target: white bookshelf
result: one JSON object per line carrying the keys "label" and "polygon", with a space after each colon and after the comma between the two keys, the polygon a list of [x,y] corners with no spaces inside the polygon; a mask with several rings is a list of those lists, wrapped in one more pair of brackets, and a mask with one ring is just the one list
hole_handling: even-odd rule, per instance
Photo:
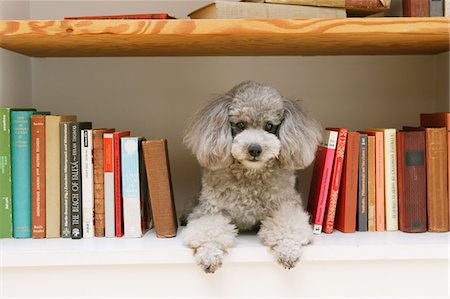
{"label": "white bookshelf", "polygon": [[[30,106],[63,114],[78,114],[80,120],[93,120],[94,125],[126,129],[149,138],[168,137],[175,196],[178,210],[199,190],[200,169],[193,156],[182,145],[182,135],[188,118],[207,101],[241,81],[252,79],[272,84],[288,97],[301,99],[324,126],[347,126],[352,130],[370,127],[417,125],[419,112],[449,111],[449,20],[441,19],[396,19],[392,26],[387,19],[359,22],[354,20],[326,20],[321,24],[332,25],[338,31],[325,35],[311,27],[297,30],[308,21],[288,20],[281,29],[269,22],[260,22],[262,36],[252,32],[255,22],[238,21],[226,22],[176,21],[199,27],[197,34],[185,36],[181,45],[175,29],[167,24],[165,34],[156,37],[150,30],[141,37],[126,34],[118,39],[107,33],[109,22],[98,23],[86,29],[106,38],[107,44],[94,37],[95,46],[76,30],[68,32],[78,37],[74,45],[60,37],[73,23],[55,23],[43,37],[29,29],[40,22],[19,22],[23,30],[7,36],[0,29],[0,44],[11,50],[0,49],[0,106]],[[205,275],[195,264],[190,250],[182,246],[180,239],[157,239],[151,230],[143,239],[114,239],[100,238],[76,240],[57,239],[39,240],[0,240],[0,298],[17,297],[249,297],[262,298],[287,297],[449,297],[449,233],[406,234],[398,232],[315,235],[314,244],[305,248],[302,261],[293,270],[286,270],[277,265],[267,248],[261,245],[255,235],[239,235],[236,246],[228,254],[221,269],[215,275]],[[206,1],[151,1],[116,2],[62,1],[55,2],[27,1],[0,3],[0,17],[4,20],[58,20],[65,16],[136,13],[149,10],[149,6],[181,17]],[[300,173],[300,189],[306,199],[311,168]],[[152,45],[169,51],[172,57],[163,57]],[[188,54],[207,56],[183,57],[182,46],[188,43]],[[231,45],[221,46],[232,38]]]}

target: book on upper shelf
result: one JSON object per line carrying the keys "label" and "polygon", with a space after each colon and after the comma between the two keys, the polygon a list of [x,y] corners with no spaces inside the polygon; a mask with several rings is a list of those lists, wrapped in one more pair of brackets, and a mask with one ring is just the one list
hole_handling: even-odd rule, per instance
{"label": "book on upper shelf", "polygon": [[164,238],[175,237],[177,233],[177,220],[173,192],[168,151],[167,142],[166,138],[161,140],[148,140],[142,142],[142,147],[144,158],[150,197],[150,203],[152,214],[153,223],[155,228],[157,238]]}
{"label": "book on upper shelf", "polygon": [[162,19],[176,19],[176,18],[166,13],[154,13],[152,14],[134,14],[114,15],[92,16],[85,16],[69,17],[65,17],[64,20],[141,20]]}
{"label": "book on upper shelf", "polygon": [[187,14],[192,19],[272,19],[295,18],[346,18],[346,12],[344,8],[315,7],[313,6],[302,6],[278,4],[241,2],[220,1],[216,1]]}
{"label": "book on upper shelf", "polygon": [[344,160],[345,158],[345,150],[347,138],[348,130],[347,128],[325,128],[328,130],[332,130],[338,132],[338,138],[336,148],[335,157],[333,163],[333,167],[328,195],[326,202],[325,213],[323,223],[323,233],[332,233],[333,231],[336,213],[336,209],[341,181]]}
{"label": "book on upper shelf", "polygon": [[427,231],[427,201],[425,145],[425,131],[399,131],[397,134],[397,153],[398,175],[398,198],[399,220],[399,229],[404,232],[423,232]]}
{"label": "book on upper shelf", "polygon": [[429,17],[430,15],[430,5],[429,0],[403,0],[403,16],[406,17]]}
{"label": "book on upper shelf", "polygon": [[322,140],[317,149],[314,163],[314,167],[312,177],[310,188],[308,203],[308,211],[311,215],[311,221],[313,225],[313,230],[315,234],[320,234],[322,231],[323,222],[330,181],[338,135],[338,132],[330,130],[324,130],[322,136]]}

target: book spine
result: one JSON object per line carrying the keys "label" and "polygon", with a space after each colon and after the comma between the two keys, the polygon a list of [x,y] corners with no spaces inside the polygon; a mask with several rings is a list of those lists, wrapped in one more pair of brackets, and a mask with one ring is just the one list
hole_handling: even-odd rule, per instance
{"label": "book spine", "polygon": [[450,17],[450,0],[445,0],[444,6],[445,10],[445,17]]}
{"label": "book spine", "polygon": [[84,238],[90,238],[94,237],[94,198],[93,165],[93,144],[92,129],[82,129],[80,139],[81,145],[81,165],[82,173],[81,177],[82,183],[82,221],[83,225],[82,229]]}
{"label": "book spine", "polygon": [[79,239],[83,237],[82,224],[82,195],[81,172],[80,165],[81,155],[80,151],[81,147],[80,142],[80,124],[77,122],[72,122],[70,131],[71,139],[70,137],[71,152],[70,156],[71,186],[71,199],[70,203],[71,213],[71,235],[70,235],[72,239]]}
{"label": "book spine", "polygon": [[105,211],[105,237],[115,237],[115,204],[114,175],[115,171],[114,166],[114,160],[113,133],[105,133],[103,138],[104,146],[104,189]]}
{"label": "book spine", "polygon": [[429,0],[429,16],[432,17],[440,17],[444,16],[444,0]]}
{"label": "book spine", "polygon": [[406,17],[428,17],[429,15],[429,0],[403,0],[403,16]]}
{"label": "book spine", "polygon": [[68,122],[64,122],[60,124],[60,187],[61,185],[60,194],[61,198],[60,203],[61,237],[66,238],[71,238],[71,206],[70,202],[71,198],[71,153],[71,124]]}
{"label": "book spine", "polygon": [[118,132],[114,133],[113,137],[114,155],[114,183],[115,205],[115,211],[116,237],[122,237],[124,229],[123,226],[123,204],[121,182],[121,137],[126,137],[131,135],[129,131],[124,132]]}
{"label": "book spine", "polygon": [[384,152],[384,132],[376,132],[375,135],[375,184],[376,189],[375,193],[376,199],[375,198],[376,206],[376,231],[385,231],[386,224],[385,209],[385,172],[384,167],[385,163]]}
{"label": "book spine", "polygon": [[139,159],[138,138],[121,138],[121,155],[122,177],[123,199],[124,233],[125,237],[141,237],[143,233],[141,226],[140,182],[139,177]]}
{"label": "book spine", "polygon": [[332,233],[334,225],[336,212],[336,208],[339,194],[339,189],[341,181],[345,151],[346,142],[347,138],[348,130],[343,128],[338,130],[338,139],[335,156],[332,175],[330,182],[330,188],[327,201],[327,205],[325,213],[323,232],[327,233]]}
{"label": "book spine", "polygon": [[31,135],[32,141],[31,146],[32,152],[31,156],[32,170],[32,238],[45,238],[46,231],[45,212],[46,191],[45,190],[45,116],[41,115],[33,115],[31,118]]}
{"label": "book spine", "polygon": [[13,221],[13,234],[14,238],[32,238],[31,209],[31,116],[34,112],[26,111],[11,111],[11,143],[12,167]]}
{"label": "book spine", "polygon": [[398,214],[397,181],[397,173],[396,150],[396,129],[385,129],[384,134],[385,156],[385,188],[386,222],[386,230],[390,231],[394,231],[398,230]]}
{"label": "book spine", "polygon": [[367,153],[367,135],[361,133],[360,138],[359,163],[358,184],[358,203],[357,214],[357,231],[368,231],[368,216],[367,207],[368,205],[367,190],[368,179],[367,174],[367,166],[368,162]]}
{"label": "book spine", "polygon": [[1,120],[0,129],[0,238],[12,238],[12,182],[11,175],[12,177],[11,162],[11,150],[10,127],[10,110],[7,108],[0,108],[0,122]]}
{"label": "book spine", "polygon": [[426,128],[426,154],[427,176],[427,200],[428,222],[428,230],[434,232],[447,232],[449,229],[449,201],[447,191],[447,128]]}
{"label": "book spine", "polygon": [[169,159],[166,140],[153,140],[151,141],[143,141],[142,145],[150,197],[153,220],[157,237],[162,238],[175,237],[177,232],[177,221],[171,180]]}
{"label": "book spine", "polygon": [[104,196],[104,157],[103,140],[103,136],[104,132],[100,131],[94,130],[93,135],[93,151],[94,183],[94,233],[96,237],[105,237],[105,219]]}
{"label": "book spine", "polygon": [[368,189],[367,191],[368,201],[367,199],[368,205],[368,231],[372,232],[376,231],[376,199],[375,192],[376,194],[375,181],[375,136],[368,136],[367,147],[367,156],[368,160],[367,167],[367,175],[368,181],[367,185]]}
{"label": "book spine", "polygon": [[149,188],[147,182],[147,178],[144,158],[143,151],[142,143],[144,139],[140,136],[138,139],[139,167],[140,201],[141,213],[140,211],[141,217],[141,224],[142,236],[151,228],[153,224],[150,204],[149,193]]}

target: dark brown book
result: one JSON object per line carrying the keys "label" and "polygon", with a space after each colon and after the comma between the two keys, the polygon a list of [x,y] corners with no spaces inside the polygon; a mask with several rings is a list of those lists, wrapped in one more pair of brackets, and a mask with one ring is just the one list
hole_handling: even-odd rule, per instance
{"label": "dark brown book", "polygon": [[447,175],[447,128],[426,128],[426,154],[427,176],[427,201],[428,223],[428,230],[434,232],[445,232],[449,231],[449,205],[447,183],[448,182]]}
{"label": "dark brown book", "polygon": [[347,136],[347,140],[345,157],[339,194],[335,223],[335,228],[342,232],[349,233],[356,231],[357,196],[358,186],[358,178],[360,138],[360,134],[356,132],[349,132]]}
{"label": "dark brown book", "polygon": [[427,232],[427,208],[426,199],[427,195],[426,180],[425,135],[425,131],[399,131],[397,134],[397,160],[398,182],[398,198],[399,220],[399,229],[404,232]]}
{"label": "dark brown book", "polygon": [[45,177],[46,170],[45,165],[46,161],[45,148],[46,141],[45,134],[45,115],[33,115],[31,118],[31,143],[32,193],[32,238],[46,238],[46,216],[45,212],[46,200],[46,184]]}
{"label": "dark brown book", "polygon": [[115,131],[114,129],[94,129],[93,132],[93,153],[94,187],[94,235],[97,237],[105,237],[105,220],[104,185],[104,170],[103,133],[111,133]]}
{"label": "dark brown book", "polygon": [[406,17],[428,17],[429,15],[429,0],[403,0],[403,16]]}
{"label": "dark brown book", "polygon": [[150,200],[154,226],[155,226],[156,236],[160,238],[175,237],[177,232],[177,220],[172,188],[169,159],[167,145],[167,141],[163,139],[161,140],[150,140],[142,142],[142,146],[148,183],[148,187],[150,195]]}

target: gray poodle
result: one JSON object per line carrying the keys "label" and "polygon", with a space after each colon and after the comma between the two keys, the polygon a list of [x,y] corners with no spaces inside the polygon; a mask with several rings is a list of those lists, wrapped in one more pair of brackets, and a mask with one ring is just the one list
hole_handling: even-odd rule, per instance
{"label": "gray poodle", "polygon": [[187,129],[184,142],[195,155],[203,168],[201,192],[197,203],[187,218],[188,223],[181,235],[184,244],[193,249],[197,264],[207,273],[212,273],[220,267],[224,256],[233,245],[238,231],[259,230],[258,234],[262,243],[273,251],[279,263],[286,268],[293,268],[301,257],[302,246],[311,242],[313,234],[309,221],[309,216],[302,207],[301,197],[295,187],[296,179],[295,171],[306,167],[314,160],[316,149],[321,137],[321,127],[299,104],[283,97],[272,87],[260,83],[249,81],[240,84],[199,111],[193,118]]}

